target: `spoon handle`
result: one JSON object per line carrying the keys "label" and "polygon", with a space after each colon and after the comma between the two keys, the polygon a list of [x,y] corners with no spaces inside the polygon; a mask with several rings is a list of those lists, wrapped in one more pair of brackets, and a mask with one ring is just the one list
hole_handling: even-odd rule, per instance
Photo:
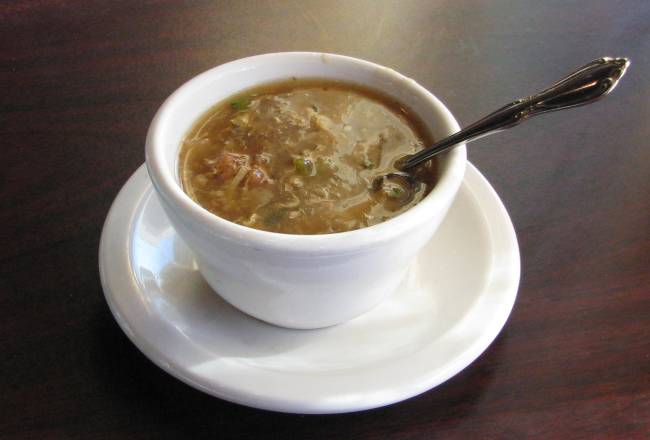
{"label": "spoon handle", "polygon": [[534,95],[510,103],[454,134],[415,154],[404,159],[398,166],[402,170],[407,170],[462,142],[470,142],[484,136],[515,126],[532,117],[544,113],[588,104],[601,98],[613,90],[629,65],[629,60],[625,58],[613,58],[605,57],[592,61],[548,88]]}

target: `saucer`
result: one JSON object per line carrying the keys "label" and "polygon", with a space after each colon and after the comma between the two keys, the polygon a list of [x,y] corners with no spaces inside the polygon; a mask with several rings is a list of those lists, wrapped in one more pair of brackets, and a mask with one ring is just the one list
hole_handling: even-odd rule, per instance
{"label": "saucer", "polygon": [[144,165],[129,179],[115,200],[104,225],[99,252],[100,275],[107,302],[119,325],[137,347],[158,366],[191,386],[222,399],[256,408],[295,413],[342,413],[378,407],[397,402],[425,392],[455,375],[477,358],[495,338],[507,320],[515,300],[520,274],[519,250],[513,226],[497,194],[476,168],[469,163],[463,183],[451,209],[437,232],[412,264],[400,288],[389,298],[369,312],[344,324],[317,330],[291,330],[270,325],[243,314],[220,298],[207,284],[199,273],[192,253],[171,227],[156,197]]}

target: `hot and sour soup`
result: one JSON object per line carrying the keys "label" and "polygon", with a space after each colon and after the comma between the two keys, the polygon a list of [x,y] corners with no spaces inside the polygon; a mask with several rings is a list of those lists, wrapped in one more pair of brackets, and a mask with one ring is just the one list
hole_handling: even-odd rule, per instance
{"label": "hot and sour soup", "polygon": [[275,232],[297,234],[324,234],[358,229],[384,221],[405,211],[419,202],[431,189],[435,182],[435,162],[431,161],[413,172],[418,185],[406,185],[397,181],[387,180],[378,189],[375,178],[396,171],[395,162],[406,155],[419,151],[432,140],[424,126],[410,111],[395,101],[376,92],[356,85],[323,80],[292,80],[246,90],[219,103],[206,112],[189,131],[182,142],[179,158],[179,172],[183,189],[194,200],[206,209],[223,218],[253,228]]}

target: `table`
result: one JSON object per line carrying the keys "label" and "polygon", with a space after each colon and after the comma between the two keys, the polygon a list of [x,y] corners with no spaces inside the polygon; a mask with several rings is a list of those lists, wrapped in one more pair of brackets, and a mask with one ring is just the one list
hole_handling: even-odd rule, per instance
{"label": "table", "polygon": [[[84,2],[4,1],[0,6],[0,141],[2,145],[0,256],[0,438],[306,438],[310,439],[527,438],[647,438],[650,432],[650,3],[645,1],[425,1],[198,1]],[[293,50],[327,51],[359,57],[393,67],[436,93],[464,125],[510,100],[537,91],[577,66],[603,55],[631,57],[632,67],[612,97],[591,106],[540,117],[519,128],[471,144],[468,156],[495,186],[511,214],[521,247],[522,277],[518,299],[508,324],[490,348],[462,373],[427,393],[390,407],[337,416],[300,416],[261,411],[221,401],[186,386],[153,365],[128,340],[113,319],[104,300],[97,270],[97,253],[102,223],[119,188],[144,160],[143,144],[148,124],[160,104],[179,84],[215,65],[252,54]]]}

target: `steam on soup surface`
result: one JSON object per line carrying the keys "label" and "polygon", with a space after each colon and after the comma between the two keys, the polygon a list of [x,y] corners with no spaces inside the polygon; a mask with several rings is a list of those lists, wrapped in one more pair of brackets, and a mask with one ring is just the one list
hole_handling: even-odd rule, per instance
{"label": "steam on soup surface", "polygon": [[430,191],[435,179],[435,164],[431,163],[417,170],[418,184],[414,189],[397,181],[390,181],[378,188],[372,185],[374,178],[395,171],[394,164],[397,159],[420,150],[431,141],[421,124],[409,111],[390,99],[356,85],[322,80],[298,80],[294,79],[249,90],[219,103],[202,116],[183,140],[180,153],[179,170],[184,191],[198,203],[218,216],[249,227],[270,231],[295,234],[321,234],[353,230],[378,223],[403,212],[419,202]]}

